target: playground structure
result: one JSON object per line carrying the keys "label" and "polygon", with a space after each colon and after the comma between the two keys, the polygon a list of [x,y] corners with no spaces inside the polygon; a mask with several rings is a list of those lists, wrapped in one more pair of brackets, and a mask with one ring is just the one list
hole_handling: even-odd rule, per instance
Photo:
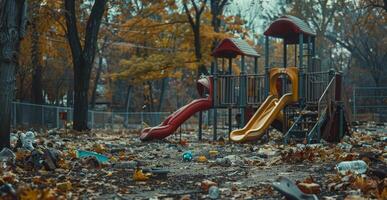
{"label": "playground structure", "polygon": [[[271,23],[264,33],[265,37],[265,64],[263,72],[259,72],[258,63],[259,54],[245,41],[238,39],[226,39],[220,42],[212,53],[214,60],[211,70],[211,78],[207,78],[207,84],[201,84],[202,80],[198,82],[199,93],[203,96],[203,88],[207,89],[210,94],[206,97],[196,100],[181,108],[170,116],[159,126],[142,130],[141,140],[156,139],[161,139],[171,134],[187,119],[195,113],[199,111],[199,140],[202,135],[202,111],[212,108],[213,128],[213,137],[217,140],[218,110],[227,109],[228,113],[228,130],[230,140],[237,142],[256,140],[262,137],[271,125],[284,133],[284,142],[297,141],[318,142],[322,138],[328,141],[337,141],[347,132],[341,85],[341,74],[331,69],[322,70],[319,60],[315,55],[315,32],[300,19],[293,16],[284,16]],[[283,41],[283,53],[282,66],[270,63],[270,37]],[[233,131],[234,110],[239,110],[235,115],[239,116],[237,121],[239,129]],[[239,60],[240,72],[233,72],[233,59]],[[254,59],[252,68],[246,67],[246,56]],[[289,56],[287,51],[290,46],[294,46],[294,60]],[[224,66],[228,60],[228,67]]]}

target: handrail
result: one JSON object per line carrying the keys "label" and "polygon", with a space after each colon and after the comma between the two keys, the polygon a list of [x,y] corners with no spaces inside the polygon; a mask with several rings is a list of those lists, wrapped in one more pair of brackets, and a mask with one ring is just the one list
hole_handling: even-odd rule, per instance
{"label": "handrail", "polygon": [[[325,101],[330,101],[332,99],[328,96],[327,96],[328,94],[333,95],[335,94],[335,75],[331,80],[328,85],[319,99],[318,104],[318,120],[322,115],[322,111],[325,109],[322,109],[322,103],[325,98],[327,100]],[[328,108],[328,112],[330,112],[330,102],[326,102],[326,108]]]}

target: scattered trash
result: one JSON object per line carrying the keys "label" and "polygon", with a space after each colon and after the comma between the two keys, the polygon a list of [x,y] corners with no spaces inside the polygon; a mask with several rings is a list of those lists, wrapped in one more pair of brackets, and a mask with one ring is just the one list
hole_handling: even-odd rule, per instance
{"label": "scattered trash", "polygon": [[209,150],[209,156],[212,158],[216,158],[219,154],[219,152],[215,150],[211,150],[210,152]]}
{"label": "scattered trash", "polygon": [[218,199],[220,196],[220,192],[219,188],[215,186],[211,186],[209,189],[209,193],[207,194],[209,194],[209,198],[212,199]]}
{"label": "scattered trash", "polygon": [[167,176],[170,171],[165,169],[156,168],[153,168],[149,169],[145,169],[141,170],[144,171],[142,172],[148,174],[149,172],[152,176],[152,177],[160,179],[164,179],[168,177]]}
{"label": "scattered trash", "polygon": [[183,153],[183,161],[188,161],[186,162],[191,161],[192,161],[193,157],[192,152],[191,151],[187,151]]}
{"label": "scattered trash", "polygon": [[368,165],[362,160],[356,160],[352,161],[346,161],[340,162],[337,166],[336,164],[336,168],[340,174],[344,175],[349,171],[350,171],[356,174],[362,174],[366,172],[368,168]]}
{"label": "scattered trash", "polygon": [[140,169],[136,169],[136,170],[133,175],[133,180],[136,181],[145,181],[149,179],[149,175],[142,173],[144,172]]}
{"label": "scattered trash", "polygon": [[200,185],[201,189],[205,192],[208,192],[210,187],[213,186],[217,186],[217,183],[214,182],[209,180],[203,180]]}
{"label": "scattered trash", "polygon": [[316,195],[308,194],[303,193],[297,186],[294,182],[285,177],[279,177],[278,180],[272,183],[273,188],[286,197],[286,199],[293,200],[318,200],[317,196]]}
{"label": "scattered trash", "polygon": [[104,163],[109,161],[109,158],[108,157],[101,154],[99,154],[94,152],[81,150],[77,150],[76,155],[77,153],[77,158],[89,157],[90,156],[95,157],[99,162]]}
{"label": "scattered trash", "polygon": [[230,161],[232,166],[240,166],[244,165],[244,161],[243,160],[240,156],[234,155],[229,155],[225,157],[224,158],[224,159],[228,159]]}
{"label": "scattered trash", "polygon": [[83,157],[81,158],[81,162],[82,166],[89,168],[93,168],[91,169],[97,168],[97,169],[102,167],[101,163],[96,157],[92,156],[87,156],[89,157]]}
{"label": "scattered trash", "polygon": [[303,183],[298,183],[297,185],[301,191],[307,194],[317,194],[321,192],[321,188],[319,184],[315,183],[307,183],[301,182]]}
{"label": "scattered trash", "polygon": [[24,134],[25,133],[21,133],[20,138],[22,145],[22,147],[26,149],[31,151],[34,150],[34,146],[33,145],[35,142],[35,135],[32,131],[28,131]]}
{"label": "scattered trash", "polygon": [[72,183],[70,181],[66,181],[66,182],[57,183],[56,186],[58,189],[59,190],[63,192],[66,192],[72,189]]}
{"label": "scattered trash", "polygon": [[53,170],[57,168],[57,164],[59,160],[59,152],[57,150],[53,149],[45,149],[44,151],[43,158],[45,167],[49,170]]}
{"label": "scattered trash", "polygon": [[121,169],[136,169],[138,166],[138,162],[136,161],[132,160],[130,161],[126,161],[115,163],[112,165],[114,168]]}
{"label": "scattered trash", "polygon": [[262,158],[270,158],[275,156],[276,154],[277,156],[277,152],[271,149],[261,148],[260,148],[258,152],[258,156]]}
{"label": "scattered trash", "polygon": [[229,158],[218,158],[215,160],[215,164],[221,166],[226,167],[230,167],[232,164]]}
{"label": "scattered trash", "polygon": [[7,183],[0,186],[0,198],[3,199],[17,199],[17,195],[15,190],[14,187],[10,184]]}
{"label": "scattered trash", "polygon": [[14,164],[15,162],[16,156],[14,152],[8,148],[3,148],[3,149],[0,153],[0,162],[1,166],[0,166],[1,168],[5,168],[8,166],[6,165]]}
{"label": "scattered trash", "polygon": [[197,159],[198,162],[203,163],[204,163],[208,161],[206,157],[202,155],[203,156],[199,156]]}

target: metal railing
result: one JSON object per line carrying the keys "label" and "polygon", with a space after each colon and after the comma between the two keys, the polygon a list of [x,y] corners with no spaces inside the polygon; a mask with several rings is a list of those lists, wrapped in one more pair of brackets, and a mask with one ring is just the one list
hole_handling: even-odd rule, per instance
{"label": "metal railing", "polygon": [[319,72],[307,72],[305,75],[305,97],[306,103],[317,103],[329,83],[330,79],[329,78],[329,71],[323,71]]}
{"label": "metal railing", "polygon": [[264,83],[265,75],[253,75],[250,74],[246,75],[217,75],[217,97],[215,100],[215,105],[222,106],[238,106],[240,102],[239,103],[240,90],[242,81],[246,81],[246,86],[244,94],[246,95],[246,104],[251,105],[255,105],[260,104],[266,99],[264,88]]}
{"label": "metal railing", "polygon": [[332,103],[335,98],[336,84],[336,79],[337,78],[333,77],[324,91],[318,101],[318,119],[325,113],[323,112],[328,112],[327,114],[330,116],[332,109]]}
{"label": "metal railing", "polygon": [[250,105],[255,105],[260,104],[264,101],[266,97],[265,90],[265,76],[263,75],[247,75],[247,93],[246,91],[247,97],[247,104]]}

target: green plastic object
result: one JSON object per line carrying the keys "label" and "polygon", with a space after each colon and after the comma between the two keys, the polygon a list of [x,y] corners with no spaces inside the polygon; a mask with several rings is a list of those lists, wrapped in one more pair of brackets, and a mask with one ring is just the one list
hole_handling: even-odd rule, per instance
{"label": "green plastic object", "polygon": [[77,150],[77,158],[89,157],[91,156],[96,158],[99,162],[104,163],[109,161],[109,158],[107,156],[100,154],[94,152],[81,150]]}

